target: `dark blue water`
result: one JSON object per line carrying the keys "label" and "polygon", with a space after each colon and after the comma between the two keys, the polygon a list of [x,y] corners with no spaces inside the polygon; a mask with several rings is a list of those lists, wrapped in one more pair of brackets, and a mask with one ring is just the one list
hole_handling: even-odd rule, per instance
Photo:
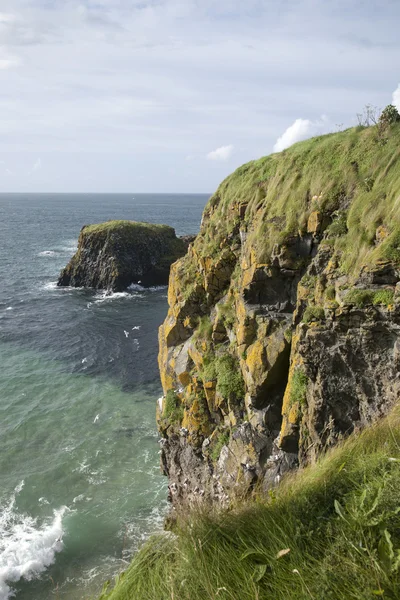
{"label": "dark blue water", "polygon": [[207,195],[139,195],[1,194],[0,200],[0,600],[5,600],[15,593],[18,600],[41,600],[52,597],[74,600],[95,594],[104,580],[123,569],[132,554],[147,535],[161,526],[166,507],[166,483],[160,474],[155,414],[156,401],[161,392],[157,366],[157,330],[167,311],[166,288],[141,289],[109,296],[89,290],[59,289],[55,284],[59,272],[73,254],[81,226],[111,219],[127,219],[167,224],[175,227],[178,235],[197,233]]}

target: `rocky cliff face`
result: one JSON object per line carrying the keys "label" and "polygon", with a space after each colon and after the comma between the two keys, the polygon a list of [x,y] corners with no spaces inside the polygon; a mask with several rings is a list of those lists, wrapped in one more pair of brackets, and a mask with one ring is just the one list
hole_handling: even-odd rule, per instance
{"label": "rocky cliff face", "polygon": [[110,221],[103,224],[84,226],[81,231],[78,242],[78,250],[69,263],[61,273],[58,282],[58,286],[89,287],[117,291],[121,291],[127,288],[131,283],[140,283],[144,285],[163,285],[168,283],[170,265],[186,252],[189,240],[177,238],[173,228],[165,225],[158,225],[128,221]]}
{"label": "rocky cliff face", "polygon": [[206,206],[199,235],[185,257],[172,266],[169,287],[169,313],[160,330],[159,362],[164,394],[157,411],[162,449],[162,466],[170,481],[170,496],[174,505],[206,499],[227,502],[232,496],[247,494],[257,484],[270,489],[288,469],[314,461],[323,450],[387,412],[400,395],[400,126],[394,125],[380,138],[375,128],[355,129],[303,142],[283,152],[245,165],[224,181]]}

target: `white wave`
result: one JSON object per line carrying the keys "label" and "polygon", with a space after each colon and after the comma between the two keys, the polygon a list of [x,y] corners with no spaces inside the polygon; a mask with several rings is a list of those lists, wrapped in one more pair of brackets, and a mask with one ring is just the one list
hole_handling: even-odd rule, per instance
{"label": "white wave", "polygon": [[96,297],[95,304],[99,304],[104,302],[108,302],[112,301],[116,299],[133,297],[132,295],[127,292],[116,292],[112,293],[105,291],[101,292],[97,292]]}
{"label": "white wave", "polygon": [[85,499],[85,498],[84,494],[81,494],[73,498],[73,502],[74,504]]}
{"label": "white wave", "polygon": [[64,292],[72,293],[76,291],[80,291],[86,288],[81,287],[59,286],[57,285],[57,281],[52,281],[45,284],[41,287],[42,290],[49,291],[54,291],[56,290],[61,293]]}
{"label": "white wave", "polygon": [[169,287],[167,285],[155,286],[145,287],[139,284],[136,284],[132,283],[127,289],[131,291],[138,292],[155,292],[166,289]]}
{"label": "white wave", "polygon": [[53,282],[48,282],[48,283],[44,285],[42,289],[47,290],[53,290],[57,289],[57,281],[51,281]]}
{"label": "white wave", "polygon": [[36,519],[16,511],[16,499],[23,487],[23,481],[15,489],[11,497],[5,505],[0,507],[0,600],[7,600],[14,595],[11,585],[17,582],[22,578],[29,581],[39,576],[49,566],[54,562],[56,553],[60,552],[63,548],[62,538],[63,534],[62,520],[63,516],[68,509],[64,507],[54,512],[54,516],[51,522],[39,525]]}
{"label": "white wave", "polygon": [[46,250],[39,253],[38,256],[45,257],[49,257],[56,256],[57,254],[57,252],[49,250]]}
{"label": "white wave", "polygon": [[11,306],[8,307],[4,310],[8,311],[13,310],[13,307]]}

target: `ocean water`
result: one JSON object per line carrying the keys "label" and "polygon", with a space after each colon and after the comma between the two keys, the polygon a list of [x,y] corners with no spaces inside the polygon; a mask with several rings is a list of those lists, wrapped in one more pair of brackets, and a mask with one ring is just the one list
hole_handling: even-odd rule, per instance
{"label": "ocean water", "polygon": [[55,287],[58,273],[75,251],[79,231],[83,225],[113,219],[129,219],[174,225],[178,235],[197,233],[207,195],[158,195],[0,194],[0,600],[89,599],[96,595],[104,581],[121,571],[142,541],[151,533],[161,528],[166,509],[166,479],[160,475],[158,438],[155,423],[156,402],[161,393],[157,364],[157,330],[167,311],[167,288],[144,289],[137,286],[127,292],[109,295],[99,291]]}

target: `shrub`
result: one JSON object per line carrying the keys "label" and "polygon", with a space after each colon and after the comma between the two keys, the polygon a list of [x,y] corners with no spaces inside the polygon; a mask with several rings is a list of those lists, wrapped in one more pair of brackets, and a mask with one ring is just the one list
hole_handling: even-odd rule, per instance
{"label": "shrub", "polygon": [[394,291],[390,289],[377,290],[361,289],[353,289],[346,295],[345,300],[346,304],[352,304],[359,308],[363,308],[369,305],[383,305],[388,306],[394,303]]}
{"label": "shrub", "polygon": [[308,382],[308,378],[304,372],[301,368],[296,368],[292,376],[290,391],[290,404],[297,402],[301,405],[304,405],[306,401],[306,394]]}
{"label": "shrub", "polygon": [[204,338],[206,339],[210,337],[212,332],[212,324],[209,315],[204,315],[199,319],[199,323],[197,328],[196,331],[196,338]]}
{"label": "shrub", "polygon": [[176,423],[181,423],[183,416],[183,406],[181,401],[175,391],[171,389],[167,393],[165,398],[165,402],[163,414],[163,417],[168,420],[171,424]]}
{"label": "shrub", "polygon": [[327,229],[327,236],[330,238],[335,237],[339,237],[346,234],[348,230],[347,225],[347,211],[339,211],[333,221]]}
{"label": "shrub", "polygon": [[239,399],[243,397],[245,389],[242,374],[237,360],[231,354],[226,354],[217,358],[215,367],[217,375],[217,383],[216,390],[225,398],[234,398]]}
{"label": "shrub", "polygon": [[373,302],[374,305],[383,305],[388,306],[394,303],[394,291],[390,289],[384,289],[378,291],[374,293]]}
{"label": "shrub", "polygon": [[308,323],[310,323],[314,321],[320,321],[325,319],[325,312],[322,306],[308,306],[305,311],[303,317],[303,322]]}
{"label": "shrub", "polygon": [[335,287],[333,286],[328,286],[325,293],[326,297],[326,299],[330,301],[334,301],[336,296]]}
{"label": "shrub", "polygon": [[379,123],[385,125],[389,125],[398,122],[400,122],[400,115],[397,109],[394,105],[390,104],[382,111],[382,112],[379,119]]}
{"label": "shrub", "polygon": [[200,374],[201,378],[206,382],[209,381],[213,381],[217,379],[216,363],[216,359],[213,353],[209,352],[203,356],[203,368]]}

